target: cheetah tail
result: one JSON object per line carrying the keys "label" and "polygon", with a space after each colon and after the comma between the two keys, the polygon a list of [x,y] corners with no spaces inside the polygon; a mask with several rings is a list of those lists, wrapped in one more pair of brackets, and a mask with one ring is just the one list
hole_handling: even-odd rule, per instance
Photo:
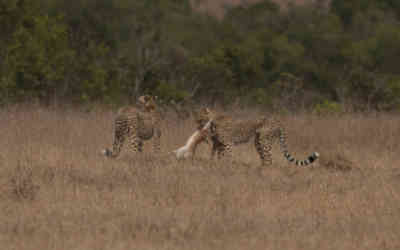
{"label": "cheetah tail", "polygon": [[310,155],[304,160],[299,160],[294,157],[288,152],[286,143],[286,139],[285,134],[283,129],[281,127],[280,132],[280,138],[279,136],[280,145],[282,152],[284,156],[289,162],[293,162],[298,166],[306,166],[316,161],[320,156],[321,155],[317,152],[314,152]]}
{"label": "cheetah tail", "polygon": [[112,151],[110,149],[106,148],[104,149],[102,149],[101,152],[102,155],[109,157],[112,155]]}

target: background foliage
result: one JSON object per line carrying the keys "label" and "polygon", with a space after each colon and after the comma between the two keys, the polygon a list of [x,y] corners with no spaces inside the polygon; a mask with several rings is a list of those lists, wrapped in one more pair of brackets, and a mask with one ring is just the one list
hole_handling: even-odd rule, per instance
{"label": "background foliage", "polygon": [[189,0],[87,0],[83,1],[43,0],[0,0],[0,99],[2,104],[34,100],[46,104],[57,101],[79,103],[101,102],[111,104],[128,103],[142,93],[153,93],[165,100],[183,104],[189,101],[229,104],[238,102],[248,105],[263,105],[274,109],[284,105],[287,109],[310,108],[319,110],[331,103],[359,110],[395,110],[400,108],[400,69],[396,63],[400,57],[400,4],[393,0],[346,0],[318,1],[310,4],[281,6],[269,0],[227,8],[223,17],[219,18],[195,10]]}

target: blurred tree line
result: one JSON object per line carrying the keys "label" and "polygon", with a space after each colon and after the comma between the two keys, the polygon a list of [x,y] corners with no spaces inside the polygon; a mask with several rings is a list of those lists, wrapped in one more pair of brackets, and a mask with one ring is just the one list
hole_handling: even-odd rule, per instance
{"label": "blurred tree line", "polygon": [[224,104],[240,103],[247,105],[263,105],[279,109],[283,107],[287,109],[348,106],[361,110],[400,110],[400,67],[396,64],[400,59],[400,0],[344,0],[318,1],[300,6],[290,5],[284,8],[269,0],[256,3],[227,8],[224,17],[220,19],[195,10],[191,0],[88,0],[76,1],[54,0],[0,0],[0,99],[2,104],[36,100],[47,105],[56,101],[78,103],[100,102],[110,104],[118,104],[130,102],[143,93],[155,94],[168,103],[217,102]]}

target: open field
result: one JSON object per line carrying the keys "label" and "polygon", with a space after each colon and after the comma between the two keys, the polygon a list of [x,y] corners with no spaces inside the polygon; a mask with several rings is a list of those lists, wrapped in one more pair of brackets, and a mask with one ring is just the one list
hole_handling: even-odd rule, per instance
{"label": "open field", "polygon": [[[309,249],[400,249],[400,117],[393,115],[360,116],[348,115],[337,118],[319,118],[308,114],[282,118],[288,123],[288,148],[301,159],[313,151],[321,152],[321,159],[311,167],[299,168],[286,162],[276,149],[273,155],[274,164],[260,173],[257,169],[259,161],[252,144],[235,147],[235,164],[207,160],[209,148],[206,144],[200,146],[196,162],[179,162],[168,156],[155,157],[150,154],[151,148],[145,145],[145,154],[133,156],[126,152],[116,160],[106,159],[99,154],[100,150],[112,143],[113,112],[100,110],[87,113],[69,110],[48,110],[23,107],[14,107],[0,111],[0,237],[0,249],[102,249],[106,250],[135,249]],[[163,125],[162,149],[164,153],[181,146],[195,128],[191,119],[180,122],[166,119]]]}

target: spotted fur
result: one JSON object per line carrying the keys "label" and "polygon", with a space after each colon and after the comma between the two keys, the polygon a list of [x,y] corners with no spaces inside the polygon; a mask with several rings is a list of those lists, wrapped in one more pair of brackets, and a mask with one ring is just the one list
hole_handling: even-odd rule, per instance
{"label": "spotted fur", "polygon": [[160,125],[160,115],[158,112],[154,96],[145,95],[138,98],[140,107],[124,107],[119,110],[115,119],[114,143],[112,149],[107,148],[102,151],[104,155],[114,158],[119,155],[125,141],[128,140],[128,147],[132,153],[142,152],[143,141],[152,139],[154,152],[159,153],[160,151],[160,140],[161,134]]}
{"label": "spotted fur", "polygon": [[271,152],[273,143],[277,138],[279,141],[281,150],[284,156],[288,161],[293,162],[299,166],[306,166],[315,161],[320,156],[316,151],[304,160],[298,160],[291,155],[287,149],[284,127],[280,121],[273,118],[261,117],[257,119],[248,121],[234,120],[231,116],[219,115],[207,108],[202,108],[196,115],[196,122],[199,127],[203,127],[206,122],[212,119],[209,136],[212,142],[211,159],[217,153],[219,158],[227,154],[232,156],[232,147],[235,145],[248,142],[254,137],[254,144],[263,165],[272,165],[272,157]]}

